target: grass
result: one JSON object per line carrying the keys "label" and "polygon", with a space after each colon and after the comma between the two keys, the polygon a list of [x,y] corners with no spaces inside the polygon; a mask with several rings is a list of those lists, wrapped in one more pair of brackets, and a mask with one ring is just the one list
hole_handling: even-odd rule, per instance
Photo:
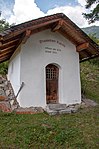
{"label": "grass", "polygon": [[14,113],[8,113],[10,114],[0,112],[0,148],[7,149],[58,149],[98,149],[99,147],[99,118],[99,107],[94,107],[96,108],[92,108],[81,110],[77,113],[73,114],[60,115],[56,116],[50,116],[44,113],[43,114],[27,115],[17,115]]}
{"label": "grass", "polygon": [[[45,113],[41,114],[29,115],[18,115],[14,113],[4,113],[0,112],[0,149],[98,149],[99,147],[99,106],[96,107],[84,109],[80,109],[79,113],[60,115],[54,116],[50,116]],[[84,62],[86,63],[81,63],[81,68],[82,88],[83,92],[86,97],[94,100],[98,102],[99,104],[99,67],[88,62]]]}

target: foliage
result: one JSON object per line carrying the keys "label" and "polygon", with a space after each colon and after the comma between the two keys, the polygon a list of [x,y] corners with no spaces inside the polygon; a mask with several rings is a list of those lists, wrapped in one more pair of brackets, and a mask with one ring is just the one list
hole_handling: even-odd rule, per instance
{"label": "foliage", "polygon": [[1,63],[0,66],[0,74],[5,74],[3,75],[7,74],[8,66],[8,61]]}
{"label": "foliage", "polygon": [[18,115],[13,113],[11,114],[0,113],[0,148],[4,148],[4,149],[8,148],[19,149],[56,149],[54,148],[61,149],[65,148],[68,149],[98,149],[99,147],[98,141],[99,135],[98,123],[99,123],[98,115],[99,109],[97,106],[96,108],[80,110],[80,112],[79,113],[71,114],[60,115],[54,116],[50,116],[43,113],[44,114],[24,115]]}
{"label": "foliage", "polygon": [[[5,21],[7,20],[1,19],[0,20],[0,32],[2,32],[6,29],[10,27],[9,23],[7,22]],[[7,72],[8,66],[8,62],[4,62],[0,64],[0,74],[6,74]],[[1,12],[0,14],[1,16]]]}
{"label": "foliage", "polygon": [[90,63],[94,65],[97,65],[99,68],[99,57],[89,60]]}
{"label": "foliage", "polygon": [[86,8],[87,9],[89,9],[93,4],[97,4],[96,5],[95,9],[94,7],[93,10],[89,11],[91,12],[87,14],[85,13],[83,13],[84,17],[90,22],[88,23],[92,23],[99,20],[99,0],[87,0],[86,3],[87,1]]}
{"label": "foliage", "polygon": [[7,20],[2,19],[0,21],[0,32],[2,32],[8,28],[9,28],[9,23],[5,21]]}
{"label": "foliage", "polygon": [[[0,32],[2,32],[10,27],[9,23],[5,21],[7,20],[3,19],[0,19]],[[0,17],[1,15],[1,10],[0,12]]]}
{"label": "foliage", "polygon": [[89,36],[91,39],[99,45],[99,40],[96,36],[96,33],[91,34],[90,32]]}

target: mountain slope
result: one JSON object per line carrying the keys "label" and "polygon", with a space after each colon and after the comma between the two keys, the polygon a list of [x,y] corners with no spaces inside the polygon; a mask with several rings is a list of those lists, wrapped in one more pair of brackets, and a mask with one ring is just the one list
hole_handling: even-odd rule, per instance
{"label": "mountain slope", "polygon": [[82,29],[85,33],[89,35],[90,34],[96,34],[96,37],[99,38],[99,26],[93,26],[89,27],[83,28]]}

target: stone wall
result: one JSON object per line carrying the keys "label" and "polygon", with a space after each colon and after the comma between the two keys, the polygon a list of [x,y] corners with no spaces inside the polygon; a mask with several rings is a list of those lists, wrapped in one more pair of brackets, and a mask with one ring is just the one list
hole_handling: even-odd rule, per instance
{"label": "stone wall", "polygon": [[18,103],[15,97],[13,89],[10,82],[7,80],[7,76],[3,75],[0,75],[0,110],[2,110],[4,112],[9,112],[18,107]]}

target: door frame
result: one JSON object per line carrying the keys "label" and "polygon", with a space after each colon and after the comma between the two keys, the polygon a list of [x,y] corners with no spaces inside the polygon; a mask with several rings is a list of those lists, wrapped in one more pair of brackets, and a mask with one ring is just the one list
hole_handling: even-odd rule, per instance
{"label": "door frame", "polygon": [[[59,87],[60,83],[60,66],[58,64],[54,63],[50,63],[46,65],[45,70],[45,83],[46,81],[46,69],[48,65],[50,65],[54,66],[58,68],[58,82],[57,86],[58,84],[57,94],[58,98],[57,99],[56,104],[60,102],[59,101],[60,95],[59,96],[60,92],[60,85]],[[47,101],[47,90],[46,93],[46,104],[48,104]],[[45,90],[46,90],[47,85],[46,83]],[[55,103],[54,102],[54,104],[55,104]]]}

